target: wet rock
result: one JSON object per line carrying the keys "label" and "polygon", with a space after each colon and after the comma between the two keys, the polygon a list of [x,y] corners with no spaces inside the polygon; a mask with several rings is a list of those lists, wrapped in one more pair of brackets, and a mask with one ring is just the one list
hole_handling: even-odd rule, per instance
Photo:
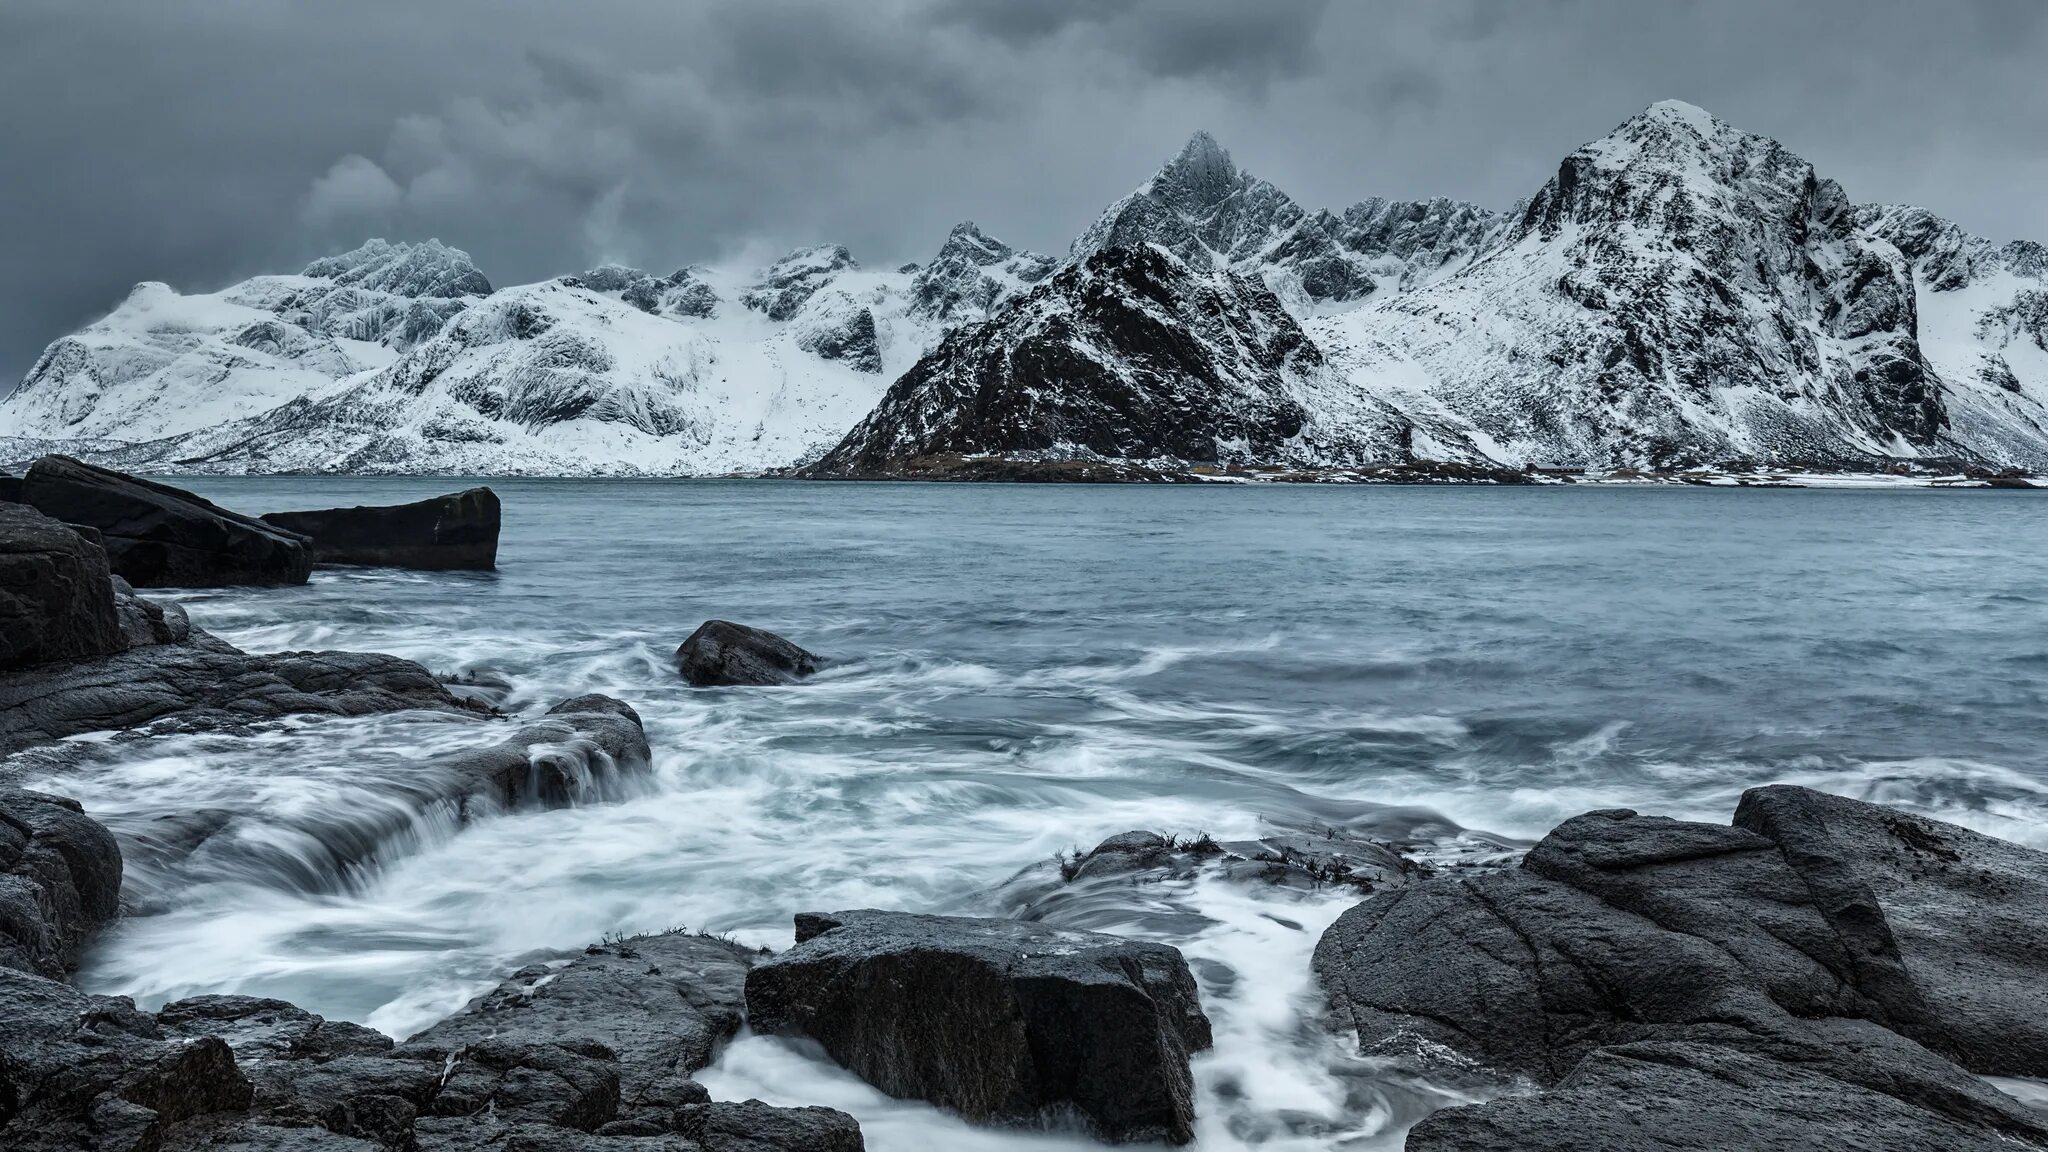
{"label": "wet rock", "polygon": [[1835,933],[1857,957],[1856,982],[1868,994],[1894,1006],[1897,1029],[1951,1054],[1974,1072],[2048,1078],[2048,918],[2048,854],[1939,821],[1804,788],[1771,785],[1744,793],[1734,823],[1773,839]]}
{"label": "wet rock", "polygon": [[194,631],[187,642],[158,644],[71,663],[0,673],[0,755],[37,743],[89,732],[130,729],[155,723],[176,724],[189,729],[225,729],[291,714],[366,715],[414,708],[479,714],[483,708],[453,697],[424,667],[389,655],[341,652],[245,653],[207,634]]}
{"label": "wet rock", "polygon": [[126,1150],[160,1148],[175,1125],[204,1115],[245,1110],[253,1096],[227,1045],[215,1037],[188,1041],[165,1038],[152,1017],[124,999],[87,996],[51,979],[0,967],[0,1146],[15,1152],[40,1152],[84,1148]]}
{"label": "wet rock", "polygon": [[744,980],[757,953],[722,940],[681,932],[634,937],[593,947],[563,966],[534,965],[522,970],[451,1017],[415,1036],[409,1046],[455,1047],[493,1038],[530,1042],[575,1039],[601,1044],[615,1055],[619,1072],[622,1118],[665,1123],[677,1107],[708,1102],[708,1095],[690,1076],[710,1064],[720,1046],[736,1032],[744,1016]]}
{"label": "wet rock", "polygon": [[101,825],[85,816],[76,801],[32,791],[0,789],[0,966],[61,979],[92,932],[119,915],[123,863],[114,837]]}
{"label": "wet rock", "polygon": [[139,587],[304,584],[313,563],[303,538],[263,522],[222,509],[189,492],[59,456],[46,456],[32,464],[23,483],[22,500],[53,518],[94,528],[100,533],[112,571]]}
{"label": "wet rock", "polygon": [[433,570],[494,570],[501,520],[500,498],[488,487],[480,487],[403,505],[272,513],[261,516],[264,522],[308,538],[314,561],[319,564],[394,567]]}
{"label": "wet rock", "polygon": [[111,579],[112,589],[122,648],[146,647],[151,645],[182,643],[190,639],[191,627],[185,610],[175,603],[154,601],[138,596],[131,585],[123,578],[116,576]]}
{"label": "wet rock", "polygon": [[422,766],[421,779],[437,799],[455,800],[466,811],[480,801],[505,810],[526,806],[546,808],[617,799],[651,772],[651,751],[639,717],[630,706],[609,697],[591,695],[567,701],[495,746],[441,758]]}
{"label": "wet rock", "polygon": [[688,1106],[679,1111],[676,1131],[700,1144],[706,1152],[863,1152],[864,1142],[856,1120],[845,1112],[823,1107],[777,1108],[755,1100],[740,1102],[720,1102]]}
{"label": "wet rock", "polygon": [[98,545],[27,505],[0,502],[0,670],[100,655],[122,648],[121,622],[115,608],[106,555]]}
{"label": "wet rock", "polygon": [[[1812,1150],[1816,1152],[1922,1152],[1935,1148],[1974,1152],[2015,1148],[2015,1142],[1995,1131],[1957,1121],[1877,1091],[1846,1084],[1823,1073],[1709,1044],[1677,1042],[1646,1042],[1596,1050],[1552,1092],[1501,1099],[1482,1106],[1446,1109],[1425,1119],[1407,1134],[1407,1152],[1581,1152],[1586,1149],[1691,1148]],[[1645,1124],[1645,1117],[1682,1118],[1680,1123]]]}
{"label": "wet rock", "polygon": [[676,651],[677,671],[692,686],[761,686],[787,684],[815,673],[818,657],[783,638],[765,630],[713,619],[700,626]]}
{"label": "wet rock", "polygon": [[1107,838],[1077,860],[1066,872],[1065,879],[1072,880],[1135,872],[1157,866],[1175,854],[1176,846],[1173,841],[1159,834],[1140,830],[1135,830]]}
{"label": "wet rock", "polygon": [[2040,1063],[2039,992],[2048,964],[2032,926],[2048,856],[1947,825],[1804,789],[1774,787],[1747,792],[1734,827],[1682,822],[1617,810],[1589,813],[1559,825],[1511,872],[1430,880],[1368,900],[1338,919],[1316,949],[1315,972],[1332,1006],[1369,1049],[1452,1052],[1559,1091],[1449,1112],[1417,1128],[1411,1148],[1598,1147],[1626,1130],[1648,1146],[1905,1148],[1989,1146],[1999,1134],[2037,1141],[2048,1135],[2039,1118],[1970,1074],[2035,1075]]}
{"label": "wet rock", "polygon": [[749,1019],[757,1031],[810,1036],[840,1063],[890,1095],[928,1100],[978,1123],[1054,1124],[1078,1119],[1104,1140],[1186,1142],[1193,1137],[1193,1091],[1187,1056],[1211,1045],[1210,1029],[1184,958],[1173,947],[1022,922],[856,911],[798,916],[796,948],[756,964],[745,981]]}

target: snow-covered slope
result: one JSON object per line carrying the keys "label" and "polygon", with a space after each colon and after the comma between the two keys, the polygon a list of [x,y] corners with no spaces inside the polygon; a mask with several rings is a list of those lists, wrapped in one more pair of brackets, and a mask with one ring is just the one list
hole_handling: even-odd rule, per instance
{"label": "snow-covered slope", "polygon": [[[972,321],[1052,262],[1010,250],[963,224],[926,271],[869,272],[836,246],[802,249],[758,271],[689,268],[661,277],[618,265],[493,293],[462,255],[436,245],[369,244],[355,253],[317,262],[298,277],[260,277],[211,296],[181,297],[160,285],[145,285],[113,315],[53,348],[19,391],[0,405],[0,435],[67,444],[114,466],[179,471],[303,471],[522,474],[700,474],[773,469],[816,458],[952,325]],[[151,353],[145,374],[132,367],[139,348]],[[976,255],[960,254],[963,236],[979,245]],[[459,256],[460,269],[428,258]]]}
{"label": "snow-covered slope", "polygon": [[1299,325],[1262,281],[1222,268],[1197,268],[1160,244],[1103,247],[1061,269],[984,324],[957,331],[893,385],[877,408],[812,470],[818,476],[851,477],[909,474],[948,467],[948,458],[997,456],[1013,459],[1136,461],[1189,465],[1287,462],[1318,466],[1389,460],[1405,453],[1406,423],[1335,377]]}
{"label": "snow-covered slope", "polygon": [[260,276],[214,294],[182,296],[162,283],[142,283],[110,315],[50,346],[0,409],[0,434],[57,441],[104,439],[139,441],[171,437],[255,416],[293,400],[323,396],[351,376],[385,366],[405,349],[439,331],[443,322],[492,287],[464,253],[432,241],[415,246],[373,241],[354,251],[315,262],[297,276]]}
{"label": "snow-covered slope", "polygon": [[1941,384],[1950,440],[1992,463],[2048,471],[2048,247],[2025,240],[1996,246],[1921,208],[1869,205],[1859,210],[1859,220],[1868,231],[1894,244],[1911,264],[1915,283],[1920,347]]}

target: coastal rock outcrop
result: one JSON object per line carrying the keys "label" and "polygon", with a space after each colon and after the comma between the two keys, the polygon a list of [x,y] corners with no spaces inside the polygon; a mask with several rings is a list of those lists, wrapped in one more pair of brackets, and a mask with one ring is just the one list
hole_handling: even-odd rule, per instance
{"label": "coastal rock outcrop", "polygon": [[46,456],[32,464],[22,484],[22,501],[51,517],[97,530],[112,572],[139,587],[304,584],[313,562],[302,536],[221,508],[189,492],[60,456]]}
{"label": "coastal rock outcrop", "polygon": [[749,1020],[758,1031],[811,1037],[837,1061],[893,1097],[925,1099],[980,1123],[1039,1124],[1077,1117],[1104,1140],[1186,1142],[1193,1137],[1193,1087],[1187,1057],[1211,1044],[1210,1027],[1185,959],[1170,946],[1020,922],[867,911],[798,915],[795,948],[756,963],[745,979]]}
{"label": "coastal rock outcrop", "polygon": [[259,518],[266,523],[307,538],[315,563],[352,566],[378,566],[433,570],[494,570],[501,519],[501,504],[495,492],[484,486],[401,505],[268,513]]}
{"label": "coastal rock outcrop", "polygon": [[1427,880],[1365,902],[1342,916],[1317,946],[1315,972],[1334,1010],[1372,1050],[1447,1050],[1557,1091],[1444,1111],[1416,1126],[1410,1149],[1594,1147],[1624,1130],[1655,1145],[1888,1149],[1997,1146],[2002,1138],[2048,1139],[2042,1120],[1976,1075],[2036,1075],[2048,1050],[2036,1014],[2048,968],[2031,915],[2048,880],[2048,856],[1922,817],[1791,787],[1746,792],[1734,826],[1673,821],[1620,810],[1587,813],[1557,827],[1511,872]]}
{"label": "coastal rock outcrop", "polygon": [[692,686],[761,686],[787,684],[815,673],[818,657],[784,638],[765,630],[721,620],[710,620],[699,627],[679,647],[675,656],[679,674]]}
{"label": "coastal rock outcrop", "polygon": [[117,843],[104,827],[84,815],[76,801],[32,791],[0,789],[0,966],[61,979],[76,959],[79,946],[93,932],[119,914],[123,865]]}
{"label": "coastal rock outcrop", "polygon": [[53,661],[102,655],[124,647],[104,550],[75,531],[27,506],[0,502],[0,669],[11,669]]}

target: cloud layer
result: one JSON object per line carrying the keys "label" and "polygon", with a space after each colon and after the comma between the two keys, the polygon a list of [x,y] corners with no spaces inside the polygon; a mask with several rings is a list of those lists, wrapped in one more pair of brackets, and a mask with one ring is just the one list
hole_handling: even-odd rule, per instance
{"label": "cloud layer", "polygon": [[1208,127],[1248,166],[1311,204],[1341,205],[1368,195],[1449,195],[1502,206],[1536,188],[1566,151],[1661,97],[1685,98],[1805,154],[1859,199],[1920,202],[1994,238],[2048,236],[2047,9],[2032,0],[1830,0],[1644,4],[1637,0],[1458,0],[1386,5],[1322,0],[764,0],[597,0],[582,6],[534,0],[358,0],[344,6],[280,0],[9,0],[0,15],[0,147],[10,172],[0,191],[9,258],[0,264],[0,389],[22,374],[45,342],[106,310],[141,278],[201,291],[258,271],[284,270],[373,234],[440,239],[469,249],[496,283],[515,283],[615,259],[657,268],[832,239],[875,265],[926,258],[953,222],[969,217],[1011,242],[1057,251],[1107,202],[1142,180],[1196,128]]}

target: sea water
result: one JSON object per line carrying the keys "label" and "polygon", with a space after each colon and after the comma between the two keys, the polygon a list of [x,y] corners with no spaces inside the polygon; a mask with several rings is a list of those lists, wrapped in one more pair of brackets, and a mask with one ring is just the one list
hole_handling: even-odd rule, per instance
{"label": "sea water", "polygon": [[[1744,787],[1790,781],[1907,808],[2048,848],[2048,504],[2029,492],[1703,490],[1660,488],[1126,487],[494,480],[506,512],[496,574],[323,569],[305,587],[171,592],[197,624],[250,651],[330,648],[394,652],[443,673],[502,679],[515,714],[591,691],[622,697],[644,716],[656,763],[653,785],[620,802],[458,823],[407,807],[405,780],[423,758],[500,739],[473,721],[418,715],[289,721],[247,734],[90,741],[30,783],[77,797],[128,845],[128,916],[93,948],[78,981],[149,1004],[200,993],[269,994],[404,1037],[453,1011],[515,967],[616,934],[686,927],[785,948],[795,911],[869,907],[1002,916],[1058,884],[1056,856],[1131,828],[1242,839],[1280,830],[1328,829],[1390,840],[1427,859],[1504,859],[1573,813],[1612,806],[1725,823]],[[1393,1148],[1417,1117],[1489,1090],[1371,1057],[1325,1025],[1308,967],[1317,935],[1360,895],[1209,878],[1112,890],[1089,904],[1088,924],[1176,944],[1195,966],[1217,1045],[1196,1058],[1201,1148]],[[870,1149],[1085,1147],[1074,1136],[975,1130],[925,1105],[886,1099],[800,1043],[743,1035],[702,1078],[717,1097],[835,1105],[861,1117]],[[800,687],[695,691],[674,673],[675,645],[708,617],[766,626],[825,656],[825,669]],[[401,502],[460,486],[446,479],[246,478],[182,482],[247,512]],[[161,821],[203,810],[232,813],[232,841],[171,867],[134,848]],[[381,812],[400,828],[346,868],[323,849]]]}

